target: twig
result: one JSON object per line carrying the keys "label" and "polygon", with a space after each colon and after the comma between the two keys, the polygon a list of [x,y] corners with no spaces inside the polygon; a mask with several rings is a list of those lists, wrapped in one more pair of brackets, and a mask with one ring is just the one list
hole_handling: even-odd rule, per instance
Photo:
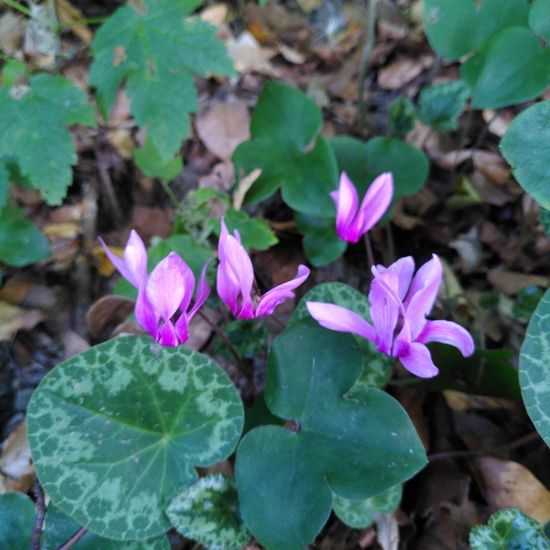
{"label": "twig", "polygon": [[360,67],[358,87],[358,101],[357,105],[360,116],[364,113],[365,108],[364,99],[366,73],[369,65],[369,59],[375,42],[376,24],[378,9],[378,0],[370,0],[367,7],[365,39],[365,43],[363,47]]}
{"label": "twig", "polygon": [[199,316],[204,319],[220,339],[233,356],[239,367],[241,366],[242,362],[241,356],[220,327],[215,323],[205,314],[201,311],[199,311]]}
{"label": "twig", "polygon": [[508,451],[532,442],[540,438],[539,434],[537,432],[533,432],[498,447],[486,450],[480,449],[476,450],[454,451],[448,451],[435,453],[428,456],[429,462],[444,459],[461,458],[467,458],[499,453],[501,452]]}
{"label": "twig", "polygon": [[87,532],[87,528],[81,527],[71,536],[69,540],[68,540],[63,544],[56,549],[58,550],[68,550],[74,546]]}
{"label": "twig", "polygon": [[106,194],[110,209],[117,222],[120,223],[123,218],[121,207],[115,193],[109,173],[107,168],[100,158],[100,153],[96,150],[96,159],[98,163],[98,168],[102,189]]}
{"label": "twig", "polygon": [[32,533],[31,544],[31,550],[40,550],[41,544],[40,540],[46,511],[44,492],[37,478],[34,485],[33,490],[36,500],[36,513],[35,522]]}

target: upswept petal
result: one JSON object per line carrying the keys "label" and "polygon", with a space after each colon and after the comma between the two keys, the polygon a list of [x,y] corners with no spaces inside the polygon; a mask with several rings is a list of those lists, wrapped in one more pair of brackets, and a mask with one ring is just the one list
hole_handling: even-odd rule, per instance
{"label": "upswept petal", "polygon": [[111,251],[101,237],[97,238],[104,249],[107,256],[112,263],[122,276],[127,280],[135,287],[139,287],[139,283],[134,279],[133,275],[128,268],[124,260],[120,258]]}
{"label": "upswept petal", "polygon": [[232,281],[233,285],[237,284],[240,291],[243,306],[247,305],[251,300],[251,292],[253,287],[254,277],[253,266],[250,258],[244,248],[235,237],[229,235],[226,240],[225,253],[226,272],[228,276]]}
{"label": "upswept petal", "polygon": [[438,256],[434,254],[432,259],[422,265],[415,275],[413,279],[408,293],[405,302],[406,315],[409,320],[411,327],[411,334],[412,340],[416,340],[417,337],[421,332],[426,322],[426,315],[431,311],[437,296],[441,282],[443,271],[441,262]]}
{"label": "upswept petal", "polygon": [[155,267],[150,275],[146,288],[147,296],[150,302],[162,319],[166,322],[175,314],[183,300],[186,291],[185,268],[189,269],[187,265],[176,253],[172,252]]}
{"label": "upswept petal", "polygon": [[397,356],[405,368],[414,375],[423,378],[430,378],[436,376],[439,371],[432,361],[430,353],[427,347],[423,344],[414,342],[400,350],[401,353]]}
{"label": "upswept petal", "polygon": [[255,317],[260,317],[272,314],[276,307],[286,300],[295,296],[293,291],[306,280],[310,273],[310,269],[303,265],[299,265],[296,276],[289,281],[276,286],[264,294],[259,300],[256,308]]}
{"label": "upswept petal", "polygon": [[378,336],[377,349],[387,355],[391,355],[394,334],[402,305],[395,292],[385,281],[385,272],[380,275],[375,277],[372,281],[368,297],[370,306],[370,314]]}
{"label": "upswept petal", "polygon": [[[207,299],[210,294],[210,287],[206,279],[206,271],[212,259],[208,259],[203,266],[200,273],[195,300],[193,306],[188,315],[189,322],[194,316]],[[182,310],[182,316],[183,317],[186,310]]]}
{"label": "upswept petal", "polygon": [[234,280],[234,276],[232,273],[228,273],[228,267],[227,262],[220,262],[217,269],[216,285],[217,293],[219,297],[226,305],[234,316],[237,316],[239,309],[238,301],[240,293],[240,288],[237,281]]}
{"label": "upswept petal", "polygon": [[472,336],[461,326],[454,322],[442,320],[428,320],[417,339],[418,343],[426,344],[432,342],[439,342],[451,345],[459,349],[463,356],[467,357],[473,354],[475,346]]}
{"label": "upswept petal", "polygon": [[386,272],[395,272],[397,275],[397,294],[400,300],[404,300],[411,283],[415,265],[414,260],[411,256],[406,256],[408,257],[401,258],[386,268],[385,266],[377,265],[372,267],[372,271],[374,276],[380,275]]}
{"label": "upswept petal", "polygon": [[338,236],[343,240],[348,240],[348,231],[357,213],[358,203],[358,196],[355,186],[344,171],[340,177],[338,190],[331,193],[331,196],[336,205],[337,210],[336,221],[336,227]]}
{"label": "upswept petal", "polygon": [[147,281],[143,280],[139,289],[135,309],[135,316],[138,323],[143,328],[157,341],[159,317],[149,300],[147,296],[146,287]]}
{"label": "upswept petal", "polygon": [[132,229],[124,251],[124,260],[127,268],[132,277],[134,282],[130,281],[134,286],[138,286],[143,278],[147,276],[147,252],[144,243],[136,231]]}
{"label": "upswept petal", "polygon": [[380,220],[387,210],[392,201],[394,185],[393,184],[393,177],[391,173],[382,173],[370,185],[362,201],[352,227],[353,233],[357,235],[357,239],[368,231]]}
{"label": "upswept petal", "polygon": [[181,315],[177,320],[175,324],[175,330],[177,339],[180,344],[186,342],[189,337],[189,324],[191,317],[187,315],[185,311],[182,311]]}
{"label": "upswept petal", "polygon": [[376,344],[377,342],[377,335],[374,327],[358,314],[344,307],[327,303],[315,302],[307,301],[306,306],[311,316],[316,320],[324,327],[335,331],[352,333],[362,337]]}

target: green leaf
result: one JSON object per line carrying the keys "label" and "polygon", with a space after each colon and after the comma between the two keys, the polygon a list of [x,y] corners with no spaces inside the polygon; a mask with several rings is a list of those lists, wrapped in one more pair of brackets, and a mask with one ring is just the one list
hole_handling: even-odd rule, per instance
{"label": "green leaf", "polygon": [[407,96],[401,95],[391,102],[388,109],[389,125],[393,133],[402,136],[406,134],[414,128],[414,124],[417,117],[416,109],[412,101]]}
{"label": "green leaf", "polygon": [[433,85],[423,88],[420,94],[418,108],[418,114],[421,121],[437,130],[443,131],[456,130],[458,123],[458,118],[464,108],[469,94],[469,90],[465,83],[461,80],[453,80],[451,81]]}
{"label": "green leaf", "polygon": [[522,187],[546,210],[550,210],[550,165],[548,161],[550,157],[550,100],[535,104],[527,109],[514,119],[502,140],[500,146],[502,153],[513,169],[514,175]]}
{"label": "green leaf", "polygon": [[173,525],[181,534],[198,542],[209,550],[240,550],[250,539],[250,535],[240,516],[239,506],[236,489],[233,480],[221,474],[213,474],[202,478],[194,484],[188,487],[174,498],[170,503],[166,511],[168,517]]}
{"label": "green leaf", "polygon": [[512,307],[512,313],[520,319],[530,319],[544,294],[544,290],[534,285],[530,285],[521,289],[518,293]]}
{"label": "green leaf", "polygon": [[46,492],[61,510],[96,534],[121,540],[149,538],[170,529],[163,510],[174,495],[198,478],[194,466],[205,467],[225,458],[232,452],[240,436],[243,424],[242,403],[232,383],[219,366],[205,356],[182,347],[173,348],[161,347],[146,337],[128,336],[105,342],[60,364],[45,377],[33,395],[28,408],[29,442],[37,474]]}
{"label": "green leaf", "polygon": [[26,75],[28,71],[27,65],[25,63],[15,59],[8,59],[3,66],[1,72],[2,85],[9,88],[16,84],[19,78]]}
{"label": "green leaf", "polygon": [[529,15],[529,25],[535,34],[544,39],[550,40],[550,0],[534,0],[530,8]]}
{"label": "green leaf", "polygon": [[243,246],[247,249],[266,250],[278,243],[278,239],[266,220],[262,218],[252,218],[245,212],[235,210],[231,208],[226,211],[224,218],[228,229],[231,233],[236,229],[240,234]]}
{"label": "green leaf", "polygon": [[142,148],[135,150],[134,157],[136,164],[145,175],[167,181],[175,179],[182,169],[183,163],[181,156],[177,155],[167,161],[163,159],[155,147],[150,138],[147,138]]}
{"label": "green leaf", "polygon": [[550,236],[550,210],[541,207],[540,209],[539,216],[540,222],[547,236]]}
{"label": "green leaf", "polygon": [[399,139],[386,137],[376,137],[366,142],[362,142],[354,138],[346,136],[331,138],[330,142],[337,159],[339,172],[345,171],[355,184],[360,195],[364,194],[374,179],[383,172],[392,172],[394,177],[394,191],[396,196],[407,196],[420,190],[428,175],[429,163],[427,158],[423,152]]}
{"label": "green leaf", "polygon": [[20,267],[34,263],[46,258],[51,254],[51,250],[47,240],[37,227],[29,220],[25,218],[24,213],[20,208],[9,205],[5,205],[0,211],[0,261],[16,267]]}
{"label": "green leaf", "polygon": [[46,202],[51,205],[61,204],[72,181],[71,166],[75,164],[77,159],[70,132],[65,126],[77,123],[95,127],[95,113],[85,94],[64,77],[40,74],[30,79],[28,92],[21,96],[13,97],[8,89],[0,88],[0,157],[9,157],[15,159],[23,176],[27,177],[34,188],[38,189]]}
{"label": "green leaf", "polygon": [[[235,319],[224,325],[223,329],[226,336],[236,349],[240,356],[251,361],[260,355],[265,354],[266,344],[268,333],[268,328],[265,324],[259,323],[254,320],[244,319]],[[216,353],[224,356],[231,360],[234,359],[226,347],[219,339],[215,339],[215,346]]]}
{"label": "green leaf", "polygon": [[536,309],[529,323],[525,339],[520,349],[519,372],[519,378],[523,400],[527,411],[535,427],[548,446],[550,446],[550,364],[548,358],[550,346],[550,332],[547,327],[550,317],[550,290],[547,290]]}
{"label": "green leaf", "polygon": [[489,518],[488,525],[479,525],[473,528],[470,534],[469,540],[472,550],[550,550],[550,540],[545,536],[539,523],[517,509],[506,509],[497,512]]}
{"label": "green leaf", "polygon": [[0,163],[0,209],[2,209],[6,203],[9,192],[9,177],[8,172],[4,164]]}
{"label": "green leaf", "polygon": [[334,495],[333,500],[333,507],[335,513],[341,521],[350,527],[356,529],[363,529],[369,527],[374,521],[374,514],[391,514],[398,508],[402,495],[402,488],[401,484],[397,484],[386,491],[372,498],[361,500],[350,500]]}
{"label": "green leaf", "polygon": [[[73,547],[76,550],[170,550],[168,538],[164,535],[143,541],[132,541],[126,542],[107,539],[94,534],[88,531]],[[72,536],[81,526],[53,505],[49,504],[45,520],[45,528],[41,538],[41,550],[56,550]]]}
{"label": "green leaf", "polygon": [[[369,304],[367,296],[345,283],[333,282],[319,284],[308,291],[300,301],[291,318],[290,323],[296,322],[302,319],[311,319],[306,306],[306,301],[315,301],[335,304],[350,309],[370,322]],[[390,377],[393,363],[393,359],[377,351],[374,344],[363,338],[354,335],[355,340],[363,355],[363,367],[360,375],[354,384],[354,390],[363,387],[382,387]]]}
{"label": "green leaf", "polygon": [[189,133],[189,114],[197,109],[197,99],[192,75],[206,76],[212,73],[222,75],[232,75],[234,71],[222,43],[215,38],[216,29],[201,20],[186,21],[186,17],[199,5],[199,0],[143,0],[143,9],[139,11],[130,6],[119,8],[101,27],[97,32],[92,46],[94,57],[90,72],[90,82],[96,89],[98,102],[105,118],[113,105],[118,88],[125,81],[132,114],[139,126],[147,127],[148,137],[158,152],[162,163],[167,164],[172,160],[182,141]]}
{"label": "green leaf", "polygon": [[452,61],[473,50],[478,50],[499,30],[510,26],[527,24],[528,14],[528,4],[526,0],[484,0],[480,2],[473,0],[424,0],[424,28],[431,46],[436,52]]}
{"label": "green leaf", "polygon": [[300,212],[318,216],[334,216],[334,205],[328,194],[337,187],[337,177],[336,164],[331,150],[324,138],[320,134],[322,116],[319,108],[301,92],[287,85],[277,82],[268,82],[263,88],[254,111],[251,124],[252,139],[240,145],[233,155],[237,174],[245,175],[257,168],[262,168],[262,173],[252,186],[246,196],[246,203],[258,202],[268,197],[281,187],[283,199],[288,206]]}
{"label": "green leaf", "polygon": [[271,411],[279,417],[296,422],[299,427],[296,432],[277,426],[264,426],[251,430],[242,440],[237,451],[236,476],[242,515],[248,527],[261,544],[269,550],[299,550],[312,540],[327,520],[332,506],[332,493],[350,499],[365,499],[376,495],[414,475],[426,462],[424,449],[406,413],[394,399],[378,389],[368,388],[349,397],[347,393],[359,375],[363,356],[351,335],[325,330],[314,321],[305,319],[292,324],[275,339],[268,358],[266,401]]}
{"label": "green leaf", "polygon": [[0,548],[12,550],[28,550],[31,545],[31,540],[35,517],[35,508],[33,503],[29,497],[22,493],[13,492],[0,495]]}
{"label": "green leaf", "polygon": [[296,213],[295,217],[298,228],[304,235],[303,244],[304,250],[309,261],[315,267],[321,267],[329,264],[341,256],[347,248],[347,243],[339,238],[336,232],[335,222],[335,218],[324,218],[298,213]]}
{"label": "green leaf", "polygon": [[472,90],[472,106],[479,109],[486,108],[499,108],[524,102],[535,98],[545,90],[550,83],[550,48],[543,48],[538,38],[526,27],[511,27],[502,30],[494,36],[480,52],[466,61],[461,69],[461,75]]}

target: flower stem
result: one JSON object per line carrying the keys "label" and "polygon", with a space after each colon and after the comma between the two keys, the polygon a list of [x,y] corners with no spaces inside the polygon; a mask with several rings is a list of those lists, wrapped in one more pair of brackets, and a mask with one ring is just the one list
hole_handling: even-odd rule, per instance
{"label": "flower stem", "polygon": [[180,202],[172,189],[167,181],[163,179],[160,179],[161,186],[176,209],[180,207]]}
{"label": "flower stem", "polygon": [[46,508],[44,492],[38,480],[36,480],[33,489],[36,499],[36,513],[35,522],[32,533],[31,544],[31,550],[40,550],[41,545],[40,541],[46,512]]}
{"label": "flower stem", "polygon": [[59,550],[68,550],[74,546],[87,532],[87,528],[81,527],[63,544],[56,549]]}
{"label": "flower stem", "polygon": [[369,274],[374,263],[374,257],[370,239],[368,231],[364,236],[364,240],[367,258],[367,259],[369,266]]}

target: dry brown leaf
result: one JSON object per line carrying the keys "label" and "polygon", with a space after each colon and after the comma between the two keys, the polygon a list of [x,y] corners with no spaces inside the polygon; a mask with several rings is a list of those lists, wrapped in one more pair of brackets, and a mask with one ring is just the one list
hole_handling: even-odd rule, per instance
{"label": "dry brown leaf", "polygon": [[126,129],[122,128],[119,128],[114,130],[109,131],[107,134],[112,144],[116,150],[123,159],[130,160],[133,156],[135,145],[134,141],[130,132]]}
{"label": "dry brown leaf", "polygon": [[284,58],[288,62],[296,65],[300,65],[304,63],[306,59],[305,55],[298,51],[284,44],[280,43],[277,47],[280,53]]}
{"label": "dry brown leaf", "polygon": [[207,22],[216,27],[219,27],[226,19],[228,12],[228,8],[226,4],[220,3],[219,4],[215,4],[206,8],[201,12],[200,17],[202,20]]}
{"label": "dry brown leaf", "polygon": [[417,58],[412,58],[401,56],[378,72],[378,83],[381,88],[389,90],[394,90],[399,88],[406,84],[422,73],[423,70],[433,65],[434,59],[432,55],[424,55]]}
{"label": "dry brown leaf", "polygon": [[24,19],[20,16],[8,11],[0,17],[0,50],[8,56],[14,56],[21,48],[25,24]]}
{"label": "dry brown leaf", "polygon": [[42,227],[42,231],[51,241],[55,241],[65,239],[73,239],[77,237],[80,233],[81,229],[79,224],[72,222],[62,222],[60,223],[47,223]]}
{"label": "dry brown leaf", "polygon": [[[107,256],[104,249],[101,245],[97,245],[91,250],[91,254],[96,268],[100,275],[104,277],[109,277],[116,271],[114,266]],[[112,253],[119,257],[123,257],[123,249],[119,247],[113,246],[109,246]]]}
{"label": "dry brown leaf", "polygon": [[43,320],[43,316],[40,312],[33,310],[28,310],[0,301],[0,341],[9,341],[18,330],[30,330]]}
{"label": "dry brown leaf", "polygon": [[275,49],[263,48],[250,32],[244,32],[237,38],[232,38],[227,41],[226,45],[227,53],[232,60],[237,71],[241,73],[254,71],[269,76],[276,77],[280,76],[279,71],[268,61],[277,53]]}
{"label": "dry brown leaf", "polygon": [[198,115],[195,123],[197,132],[200,138],[208,150],[213,154],[223,160],[230,159],[238,145],[250,138],[250,114],[245,104],[240,102],[232,102],[230,103],[218,103],[212,106],[209,110]]}
{"label": "dry brown leaf", "polygon": [[0,483],[0,493],[5,492],[17,491],[26,492],[31,488],[36,474],[32,465],[30,449],[28,444],[26,423],[24,420],[15,428],[4,442],[2,448],[2,452],[0,456],[0,472],[3,478],[3,483]]}
{"label": "dry brown leaf", "polygon": [[509,296],[517,294],[521,290],[529,286],[538,286],[546,288],[550,285],[550,277],[539,275],[532,275],[518,272],[506,271],[498,271],[494,270],[487,273],[487,278],[494,287],[501,292]]}
{"label": "dry brown leaf", "polygon": [[515,115],[513,112],[500,110],[497,114],[494,110],[488,109],[482,110],[482,117],[487,124],[490,132],[495,135],[502,138],[508,129]]}
{"label": "dry brown leaf", "polygon": [[57,14],[60,22],[70,28],[72,32],[86,44],[91,44],[93,37],[93,33],[82,21],[84,17],[80,10],[74,6],[67,0],[57,0],[56,6],[57,10]]}
{"label": "dry brown leaf", "polygon": [[109,295],[101,298],[92,305],[88,311],[86,317],[86,322],[91,334],[97,337],[105,333],[108,328],[118,325],[130,315],[134,308],[135,301],[121,296]]}
{"label": "dry brown leaf", "polygon": [[526,468],[517,462],[501,460],[491,457],[483,457],[474,461],[482,479],[482,490],[486,499],[494,511],[504,508],[518,508],[531,517],[544,524],[550,520],[550,491]]}
{"label": "dry brown leaf", "polygon": [[246,194],[256,180],[261,176],[262,170],[258,168],[256,168],[246,176],[240,179],[236,189],[233,194],[233,208],[236,210],[240,210],[244,201]]}

